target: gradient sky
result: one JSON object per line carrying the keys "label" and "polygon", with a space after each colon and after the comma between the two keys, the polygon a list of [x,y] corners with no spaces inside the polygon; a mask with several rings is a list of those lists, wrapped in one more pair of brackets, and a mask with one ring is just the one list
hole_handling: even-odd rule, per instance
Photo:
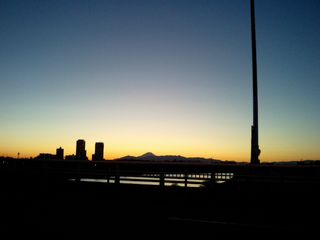
{"label": "gradient sky", "polygon": [[[19,151],[21,157],[37,156],[40,152],[54,153],[57,147],[63,147],[66,155],[75,153],[76,139],[85,139],[89,159],[93,151],[95,142],[101,141],[105,143],[105,158],[110,159],[127,155],[140,155],[149,151],[159,155],[172,154],[176,155],[209,157],[226,160],[249,161],[252,117],[250,7],[250,0],[111,0],[26,1],[2,0],[0,4],[0,156],[16,156]],[[256,0],[256,14],[257,42],[261,162],[308,159],[320,159],[320,31],[320,0]]]}

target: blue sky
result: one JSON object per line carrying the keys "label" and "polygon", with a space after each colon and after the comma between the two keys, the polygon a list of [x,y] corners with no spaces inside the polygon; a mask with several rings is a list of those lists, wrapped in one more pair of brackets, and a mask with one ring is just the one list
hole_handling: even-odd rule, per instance
{"label": "blue sky", "polygon": [[[250,155],[250,127],[252,123],[252,115],[250,13],[250,1],[239,0],[155,1],[73,1],[1,1],[0,10],[0,82],[0,102],[1,120],[0,155],[34,156],[41,152],[52,152],[61,145],[68,154],[74,153],[76,139],[86,139],[88,154],[92,154],[95,141],[105,142],[107,159],[127,155],[139,155],[149,151],[159,154],[175,154],[247,161]],[[316,0],[274,0],[268,1],[256,0],[257,43],[261,161],[320,159],[320,114],[318,110],[320,83],[320,48],[320,2]]]}

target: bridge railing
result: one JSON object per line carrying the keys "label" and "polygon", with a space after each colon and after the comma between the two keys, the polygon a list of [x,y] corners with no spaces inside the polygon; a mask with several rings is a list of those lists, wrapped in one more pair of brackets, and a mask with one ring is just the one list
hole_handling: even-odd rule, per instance
{"label": "bridge railing", "polygon": [[120,161],[103,161],[99,162],[87,161],[65,160],[33,160],[11,159],[9,160],[2,160],[0,163],[0,170],[3,176],[21,176],[27,178],[28,176],[51,177],[64,179],[87,180],[103,180],[109,183],[113,183],[150,184],[164,186],[175,186],[210,185],[224,183],[232,183],[236,184],[245,183],[265,183],[320,184],[320,166],[284,166],[262,165],[236,164],[212,164],[180,162],[154,162],[144,161],[140,162]]}

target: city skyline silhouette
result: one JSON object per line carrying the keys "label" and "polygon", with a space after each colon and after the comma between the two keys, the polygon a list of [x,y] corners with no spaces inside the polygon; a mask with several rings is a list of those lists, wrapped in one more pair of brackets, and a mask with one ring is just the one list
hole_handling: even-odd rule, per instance
{"label": "city skyline silhouette", "polygon": [[[128,161],[133,163],[138,162],[144,161],[151,162],[166,162],[191,163],[219,164],[243,164],[247,165],[251,163],[252,165],[252,162],[245,161],[241,162],[230,159],[226,159],[208,158],[197,156],[191,157],[179,155],[171,155],[167,154],[163,155],[159,155],[149,151],[141,155],[128,155],[115,158],[112,159],[107,157],[109,153],[106,153],[104,148],[105,146],[103,142],[95,142],[95,151],[90,158],[87,154],[87,148],[86,150],[87,142],[83,139],[77,139],[74,145],[74,152],[68,155],[65,155],[65,149],[61,146],[55,149],[56,154],[52,153],[55,151],[46,152],[42,152],[38,153],[35,157],[21,158],[19,152],[16,157],[4,156],[0,156],[1,159],[5,161],[8,160],[32,160],[61,161],[59,160],[66,161],[64,160],[71,161],[98,161]],[[316,166],[320,164],[320,159],[300,159],[298,160],[284,161],[262,162],[263,165],[269,165],[298,166],[307,165],[312,166]]]}

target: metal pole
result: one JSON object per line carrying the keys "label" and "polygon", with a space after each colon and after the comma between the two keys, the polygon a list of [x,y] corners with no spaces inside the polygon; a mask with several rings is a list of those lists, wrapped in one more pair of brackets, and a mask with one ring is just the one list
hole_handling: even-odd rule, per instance
{"label": "metal pole", "polygon": [[251,130],[251,164],[259,164],[260,162],[259,157],[260,153],[258,137],[258,98],[257,73],[257,69],[256,48],[256,41],[255,20],[255,13],[254,0],[251,0],[251,5],[250,3],[251,11],[251,28],[252,50],[252,65],[253,95],[253,124]]}

